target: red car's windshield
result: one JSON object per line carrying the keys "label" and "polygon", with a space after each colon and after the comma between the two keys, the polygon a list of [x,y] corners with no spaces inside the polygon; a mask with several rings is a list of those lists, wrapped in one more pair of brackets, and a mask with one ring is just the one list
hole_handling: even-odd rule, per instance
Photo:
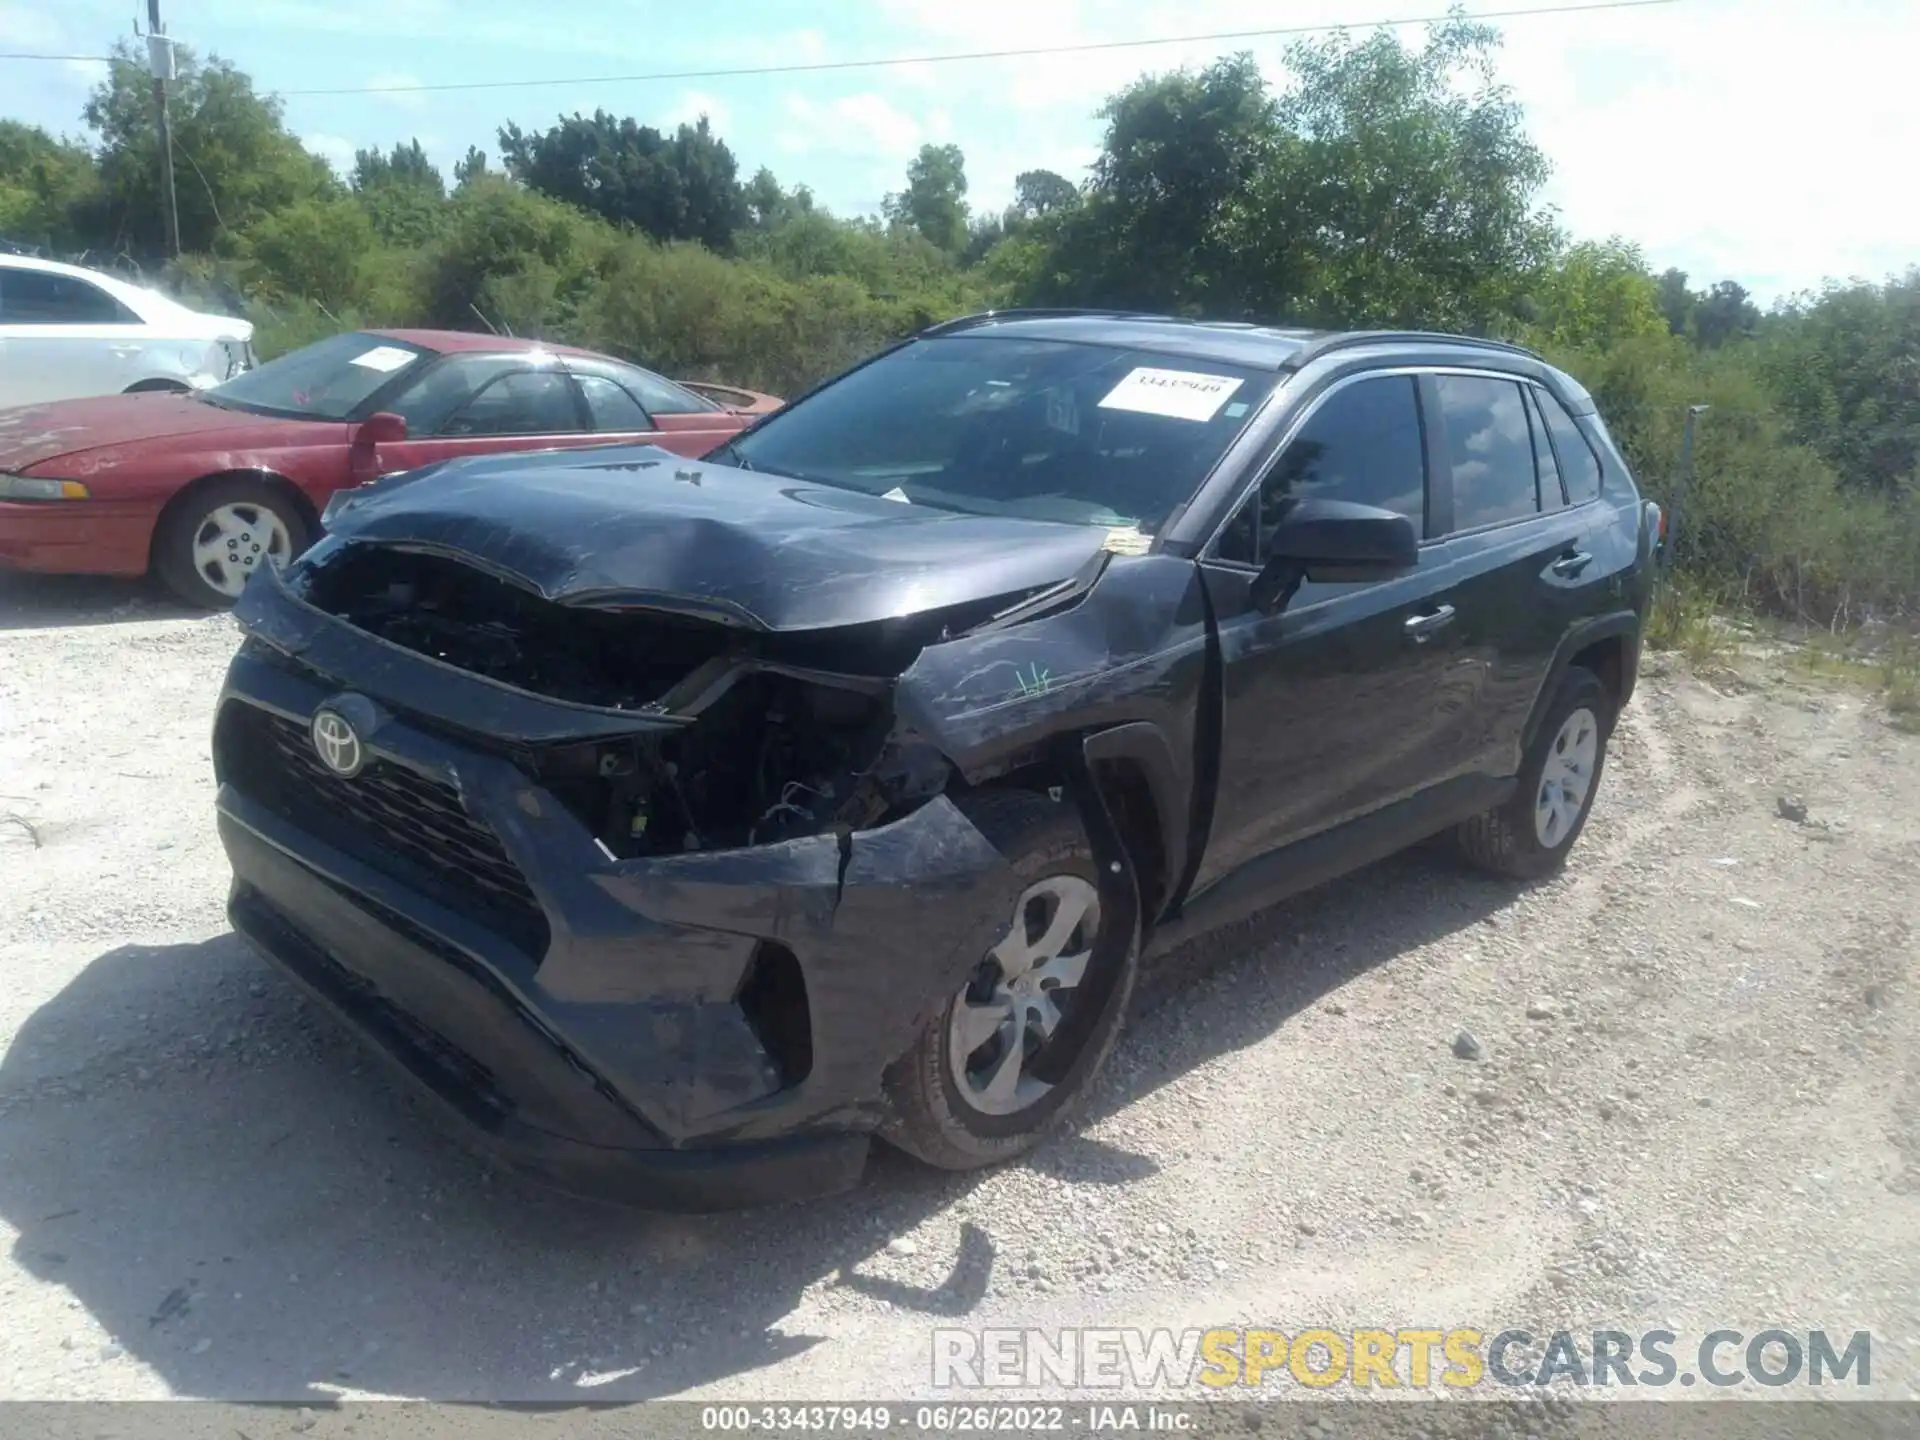
{"label": "red car's windshield", "polygon": [[203,393],[202,398],[215,405],[270,415],[321,420],[342,420],[395,377],[424,363],[436,353],[407,343],[375,335],[348,333],[330,338],[279,357]]}

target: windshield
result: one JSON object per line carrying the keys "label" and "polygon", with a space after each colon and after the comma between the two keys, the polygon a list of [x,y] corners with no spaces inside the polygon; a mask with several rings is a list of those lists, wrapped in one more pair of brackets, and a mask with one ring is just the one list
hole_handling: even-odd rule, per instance
{"label": "windshield", "polygon": [[434,352],[376,335],[349,333],[330,338],[279,357],[203,393],[205,400],[224,407],[315,420],[344,420],[371,395],[402,372],[422,364]]}
{"label": "windshield", "polygon": [[1221,362],[1081,343],[977,336],[955,336],[917,341],[856,370],[723,448],[716,458],[757,470],[975,514],[999,514],[1107,526],[1133,526],[1152,534],[1175,507],[1187,499],[1273,385],[1277,376]]}

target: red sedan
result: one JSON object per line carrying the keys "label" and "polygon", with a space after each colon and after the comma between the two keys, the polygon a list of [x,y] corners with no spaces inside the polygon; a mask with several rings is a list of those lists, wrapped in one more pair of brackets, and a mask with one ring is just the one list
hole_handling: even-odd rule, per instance
{"label": "red sedan", "polygon": [[287,562],[317,536],[321,510],[333,492],[389,473],[463,455],[648,441],[690,457],[704,453],[780,401],[724,386],[725,405],[633,365],[585,351],[518,339],[453,332],[394,330],[339,334],[199,392],[115,395],[0,410],[0,569],[134,576],[153,572],[184,600],[210,609],[230,605],[254,568]]}

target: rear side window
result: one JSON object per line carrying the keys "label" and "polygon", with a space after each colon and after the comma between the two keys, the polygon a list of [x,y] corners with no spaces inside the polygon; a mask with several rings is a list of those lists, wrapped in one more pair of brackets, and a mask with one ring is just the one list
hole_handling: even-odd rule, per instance
{"label": "rear side window", "polygon": [[1383,376],[1359,380],[1333,392],[1311,415],[1268,472],[1258,488],[1222,532],[1218,553],[1222,559],[1258,564],[1263,562],[1265,542],[1291,498],[1316,498],[1352,502],[1394,511],[1411,519],[1417,533],[1424,534],[1425,488],[1424,446],[1415,380],[1410,376]]}
{"label": "rear side window", "polygon": [[710,413],[720,409],[716,405],[647,370],[627,365],[607,365],[606,370],[617,383],[634,397],[647,413],[657,415]]}
{"label": "rear side window", "polygon": [[100,287],[76,277],[35,270],[0,267],[0,323],[22,325],[64,325],[139,324],[139,317]]}
{"label": "rear side window", "polygon": [[1569,503],[1577,505],[1596,499],[1600,492],[1601,466],[1592,446],[1558,398],[1536,387],[1533,393],[1546,424],[1566,487]]}
{"label": "rear side window", "polygon": [[1563,507],[1566,503],[1556,461],[1537,402],[1541,394],[1535,387],[1526,387],[1522,392],[1527,398],[1528,417],[1539,480],[1540,505],[1543,510],[1550,511]]}
{"label": "rear side window", "polygon": [[1518,382],[1477,376],[1437,375],[1435,380],[1445,424],[1454,498],[1454,529],[1464,531],[1538,514],[1539,504],[1532,435]]}
{"label": "rear side window", "polygon": [[586,400],[594,430],[601,433],[620,432],[644,432],[653,429],[649,417],[632,395],[613,381],[602,376],[590,374],[576,374],[576,379]]}

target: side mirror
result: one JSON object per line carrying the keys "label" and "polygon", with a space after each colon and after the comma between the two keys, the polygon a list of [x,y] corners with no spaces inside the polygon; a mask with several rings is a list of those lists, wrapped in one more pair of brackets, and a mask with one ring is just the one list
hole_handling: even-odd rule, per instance
{"label": "side mirror", "polygon": [[351,477],[355,483],[365,483],[377,477],[381,469],[378,451],[379,444],[403,441],[407,438],[408,428],[405,418],[392,412],[377,412],[364,419],[354,431],[350,449],[349,462]]}
{"label": "side mirror", "polygon": [[1412,523],[1403,515],[1377,507],[1323,499],[1302,499],[1291,502],[1266,540],[1267,560],[1252,589],[1252,600],[1261,611],[1272,614],[1285,606],[1302,582],[1363,582],[1390,578],[1410,572],[1418,566],[1419,538]]}
{"label": "side mirror", "polygon": [[378,412],[369,416],[362,422],[355,436],[356,444],[371,445],[404,441],[409,434],[405,418],[393,412]]}

